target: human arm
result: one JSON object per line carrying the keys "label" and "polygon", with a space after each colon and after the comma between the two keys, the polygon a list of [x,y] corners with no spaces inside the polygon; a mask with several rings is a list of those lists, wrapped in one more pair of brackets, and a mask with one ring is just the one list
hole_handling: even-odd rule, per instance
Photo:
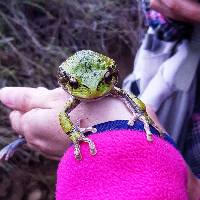
{"label": "human arm", "polygon": [[172,18],[176,20],[194,22],[200,22],[200,3],[199,3],[195,0],[155,0],[151,0],[150,3],[151,8],[159,12],[168,17]]}

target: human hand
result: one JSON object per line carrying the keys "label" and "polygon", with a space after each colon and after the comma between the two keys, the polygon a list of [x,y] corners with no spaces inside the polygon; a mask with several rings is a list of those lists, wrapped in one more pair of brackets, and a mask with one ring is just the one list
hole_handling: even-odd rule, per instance
{"label": "human hand", "polygon": [[59,93],[59,90],[53,90],[51,91],[44,88],[36,88],[38,89],[30,88],[22,88],[12,87],[10,88],[4,88],[0,90],[0,99],[2,103],[13,110],[10,114],[10,119],[11,125],[15,132],[20,135],[24,136],[27,142],[27,146],[32,149],[40,151],[43,154],[53,159],[58,159],[62,154],[69,144],[66,135],[62,134],[56,119],[58,113],[60,108],[64,103],[64,99],[66,99],[66,94]]}
{"label": "human hand", "polygon": [[197,0],[156,0],[151,0],[150,3],[151,8],[159,12],[165,16],[166,16],[179,21],[183,21],[200,22],[200,5]]}
{"label": "human hand", "polygon": [[[27,144],[31,149],[38,150],[46,156],[52,159],[60,159],[65,151],[69,146],[69,140],[60,127],[58,118],[58,114],[63,108],[65,103],[69,97],[61,88],[59,88],[52,90],[48,90],[44,88],[32,88],[12,87],[10,88],[4,88],[0,90],[0,99],[3,104],[14,110],[10,114],[10,119],[12,127],[17,133],[22,135],[26,138]],[[131,115],[123,103],[123,102],[116,98],[111,97],[107,97],[98,101],[92,102],[82,103],[70,113],[70,117],[75,124],[81,118],[81,127],[86,127],[107,121],[123,119],[122,120],[130,119]],[[200,181],[196,179],[188,168],[188,192],[191,200],[196,200],[196,197],[199,196]],[[147,112],[156,123],[161,127],[158,119],[153,110],[147,105]]]}
{"label": "human hand", "polygon": [[[69,96],[60,88],[53,90],[48,90],[44,88],[33,88],[11,87],[0,89],[0,99],[2,103],[13,110],[10,114],[10,120],[12,127],[16,133],[25,137],[28,147],[39,151],[46,156],[52,159],[60,159],[64,152],[69,146],[69,141],[67,135],[63,133],[62,129],[60,127],[58,119],[58,114],[63,108]],[[89,103],[83,103],[72,111],[69,115],[74,123],[81,119],[81,127],[87,127],[107,121],[119,119],[130,119],[130,114],[122,102],[114,98],[103,98],[102,100]]]}

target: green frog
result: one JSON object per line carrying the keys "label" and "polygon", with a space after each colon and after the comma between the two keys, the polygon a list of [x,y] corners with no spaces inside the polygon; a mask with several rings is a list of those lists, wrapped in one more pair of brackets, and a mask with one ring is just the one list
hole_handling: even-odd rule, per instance
{"label": "green frog", "polygon": [[91,155],[95,155],[97,152],[94,142],[83,134],[89,131],[95,133],[97,130],[92,127],[82,128],[78,125],[74,125],[70,119],[69,114],[75,107],[83,101],[96,100],[104,97],[110,95],[121,99],[132,113],[132,117],[128,123],[132,127],[137,119],[143,122],[147,138],[148,141],[152,141],[152,134],[149,126],[150,124],[158,130],[161,136],[163,135],[162,131],[158,127],[148,115],[146,111],[145,104],[138,98],[134,94],[130,94],[120,88],[116,87],[118,77],[117,72],[117,68],[114,60],[106,56],[99,53],[88,50],[79,51],[70,57],[64,62],[59,66],[58,75],[58,81],[61,86],[65,91],[71,95],[71,99],[68,100],[64,109],[59,115],[60,124],[64,132],[68,135],[70,140],[74,143],[74,155],[77,160],[81,160],[80,143],[84,142],[88,143]]}
{"label": "green frog", "polygon": [[[96,147],[93,141],[84,135],[84,133],[89,132],[96,132],[97,130],[92,127],[82,128],[78,125],[73,124],[68,114],[79,104],[83,101],[97,100],[106,96],[110,95],[121,99],[125,104],[129,110],[132,114],[132,118],[128,122],[129,126],[133,126],[135,121],[138,119],[143,122],[148,142],[153,140],[151,131],[150,130],[150,125],[156,128],[159,132],[161,137],[164,133],[157,126],[153,121],[147,114],[145,104],[138,98],[134,94],[130,94],[120,88],[116,87],[118,77],[117,72],[117,68],[114,60],[106,56],[99,53],[88,50],[83,50],[77,52],[60,65],[58,69],[58,81],[61,86],[65,91],[71,95],[71,97],[66,103],[66,105],[62,112],[59,114],[59,118],[60,124],[63,130],[68,136],[74,145],[74,155],[77,160],[81,160],[82,156],[81,157],[80,144],[84,142],[88,143],[90,152],[94,156],[97,152]],[[5,147],[0,151],[0,160],[3,159],[8,160],[13,154],[18,147],[26,143],[25,138],[19,138]]]}

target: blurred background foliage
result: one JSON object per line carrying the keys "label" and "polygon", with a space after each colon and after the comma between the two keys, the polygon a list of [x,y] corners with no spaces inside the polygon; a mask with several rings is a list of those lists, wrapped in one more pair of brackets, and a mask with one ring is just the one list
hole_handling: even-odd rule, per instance
{"label": "blurred background foliage", "polygon": [[[136,49],[138,48],[143,32],[142,19],[137,1],[131,0],[72,0],[5,0],[0,0],[0,87],[11,86],[27,86],[34,87],[43,86],[50,89],[58,86],[56,76],[57,66],[70,55],[75,52],[82,49],[89,49],[103,53],[115,59],[119,67],[120,77],[120,83],[127,73],[131,71]],[[58,162],[47,160],[38,153],[25,149],[19,151],[9,162],[0,164],[0,200],[47,200],[54,199],[55,185],[55,173]],[[9,110],[0,105],[0,147],[2,147],[14,139],[13,131],[11,129],[8,118]]]}

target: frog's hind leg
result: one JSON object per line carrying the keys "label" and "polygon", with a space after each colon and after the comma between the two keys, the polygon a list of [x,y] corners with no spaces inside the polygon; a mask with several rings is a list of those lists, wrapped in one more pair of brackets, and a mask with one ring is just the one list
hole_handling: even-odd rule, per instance
{"label": "frog's hind leg", "polygon": [[153,136],[152,138],[153,134],[151,132],[149,124],[147,120],[144,116],[140,116],[139,120],[140,118],[140,121],[142,121],[144,125],[144,129],[146,133],[147,140],[151,142],[152,140],[153,142]]}
{"label": "frog's hind leg", "polygon": [[163,133],[162,129],[157,126],[150,118],[147,113],[145,104],[136,96],[134,94],[130,94],[123,90],[119,88],[114,86],[112,90],[111,91],[111,95],[121,98],[121,99],[125,104],[130,112],[132,113],[132,117],[129,121],[128,124],[131,126],[133,126],[135,121],[138,119],[143,122],[145,131],[147,136],[147,140],[149,141],[153,141],[152,133],[151,132],[150,128],[150,124],[159,131],[161,137]]}

